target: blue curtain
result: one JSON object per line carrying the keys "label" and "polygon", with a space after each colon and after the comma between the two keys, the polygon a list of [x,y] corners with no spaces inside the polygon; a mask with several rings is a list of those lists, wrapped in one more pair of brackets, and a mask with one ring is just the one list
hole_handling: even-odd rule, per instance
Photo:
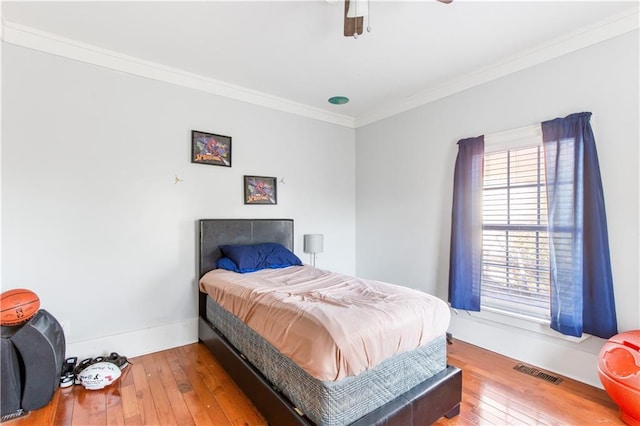
{"label": "blue curtain", "polygon": [[551,271],[551,327],[563,334],[580,337],[583,332],[604,338],[617,334],[617,327],[604,198],[594,137],[590,123],[591,112],[582,112],[542,123],[546,170]]}
{"label": "blue curtain", "polygon": [[464,139],[458,142],[459,150],[455,165],[453,202],[449,283],[449,301],[453,308],[475,311],[480,311],[480,291],[482,240],[482,202],[484,151],[484,136],[474,138]]}

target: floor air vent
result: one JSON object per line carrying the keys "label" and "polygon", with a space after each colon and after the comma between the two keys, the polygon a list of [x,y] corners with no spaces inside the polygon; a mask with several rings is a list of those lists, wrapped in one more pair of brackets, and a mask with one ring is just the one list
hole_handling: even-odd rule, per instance
{"label": "floor air vent", "polygon": [[557,385],[562,382],[561,378],[541,371],[535,368],[522,364],[518,364],[513,368],[518,371],[526,374],[543,380]]}

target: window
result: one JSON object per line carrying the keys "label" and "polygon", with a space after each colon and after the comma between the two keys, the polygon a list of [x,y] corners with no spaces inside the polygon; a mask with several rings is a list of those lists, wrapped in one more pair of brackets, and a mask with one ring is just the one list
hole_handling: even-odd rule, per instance
{"label": "window", "polygon": [[[594,137],[589,121],[592,113],[583,112],[510,131],[461,139],[455,163],[449,279],[449,299],[452,308],[478,312],[483,307],[492,316],[497,309],[516,313],[524,319],[521,323],[545,322],[553,329],[567,336],[580,337],[585,333],[607,339],[617,333],[617,325],[604,200]],[[551,216],[545,218],[547,209]]]}
{"label": "window", "polygon": [[481,280],[481,306],[545,320],[550,320],[550,296],[549,253],[545,180],[544,153],[541,144],[492,152],[484,152],[482,273]]}

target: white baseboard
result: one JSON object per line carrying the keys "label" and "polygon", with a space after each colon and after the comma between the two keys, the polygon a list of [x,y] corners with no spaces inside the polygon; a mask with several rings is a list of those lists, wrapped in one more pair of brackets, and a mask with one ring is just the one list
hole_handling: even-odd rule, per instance
{"label": "white baseboard", "polygon": [[198,338],[198,319],[194,318],[179,322],[153,327],[81,341],[66,343],[66,357],[77,356],[79,361],[85,358],[109,355],[113,351],[130,358],[197,342]]}
{"label": "white baseboard", "polygon": [[453,315],[449,331],[453,333],[453,337],[463,341],[534,366],[581,382],[602,389],[603,387],[599,379],[597,370],[599,349],[604,341],[596,337],[592,337],[583,341],[574,341],[553,337],[500,323],[481,322],[476,318],[463,311],[457,315]]}

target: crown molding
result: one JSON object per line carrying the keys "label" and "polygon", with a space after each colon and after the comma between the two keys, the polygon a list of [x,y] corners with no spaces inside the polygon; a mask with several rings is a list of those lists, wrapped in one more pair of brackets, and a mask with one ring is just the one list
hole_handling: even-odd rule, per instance
{"label": "crown molding", "polygon": [[451,80],[433,88],[417,93],[385,108],[377,110],[368,115],[356,118],[355,123],[356,128],[381,120],[463,91],[479,85],[542,63],[638,29],[640,18],[640,8],[636,6],[627,11],[581,29],[559,38],[520,53],[497,63],[456,79]]}
{"label": "crown molding", "polygon": [[123,72],[197,90],[232,99],[346,127],[354,128],[354,118],[344,115],[329,112],[289,100],[185,71],[123,54],[21,25],[2,19],[2,39],[8,43]]}
{"label": "crown molding", "polygon": [[485,83],[638,29],[640,20],[640,8],[636,6],[627,11],[521,53],[456,79],[449,80],[435,87],[415,94],[387,107],[358,118],[333,113],[289,100],[141,59],[62,37],[2,19],[2,38],[5,42],[88,63],[200,91],[350,128],[357,128],[393,116]]}

